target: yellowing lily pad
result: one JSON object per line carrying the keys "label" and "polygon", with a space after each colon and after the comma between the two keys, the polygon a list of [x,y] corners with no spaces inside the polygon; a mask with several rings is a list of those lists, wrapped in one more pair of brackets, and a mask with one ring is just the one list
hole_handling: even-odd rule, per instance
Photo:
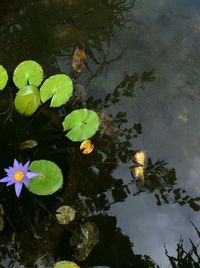
{"label": "yellowing lily pad", "polygon": [[18,91],[15,98],[14,104],[17,111],[21,114],[26,116],[30,116],[31,115],[36,111],[40,104],[40,94],[38,90],[35,86],[26,86]]}
{"label": "yellowing lily pad", "polygon": [[76,264],[76,263],[69,261],[59,261],[61,262],[57,262],[54,267],[55,268],[79,268],[81,267]]}
{"label": "yellowing lily pad", "polygon": [[53,98],[51,100],[50,107],[59,107],[67,102],[72,95],[73,90],[73,86],[71,78],[64,74],[56,74],[58,75],[54,75],[48,78],[41,87],[40,89],[41,93],[41,98],[42,102],[45,102],[51,98]]}
{"label": "yellowing lily pad", "polygon": [[57,220],[62,224],[67,224],[72,221],[74,220],[75,216],[75,211],[72,207],[68,206],[61,206],[60,208],[56,210],[57,214],[56,215]]}
{"label": "yellowing lily pad", "polygon": [[68,115],[65,118],[62,124],[64,129],[64,131],[69,131],[66,135],[70,140],[75,141],[83,141],[88,139],[94,135],[98,129],[99,127],[100,122],[99,117],[96,112],[86,109],[80,109],[72,112]]}
{"label": "yellowing lily pad", "polygon": [[81,150],[83,154],[90,154],[94,149],[94,144],[90,141],[92,140],[86,140],[82,142],[80,146],[80,150]]}
{"label": "yellowing lily pad", "polygon": [[61,170],[55,163],[47,160],[38,160],[32,162],[29,168],[30,171],[33,172],[39,173],[40,175],[34,178],[29,180],[31,184],[27,187],[29,191],[30,191],[35,194],[40,195],[50,195],[54,193],[61,188],[61,187],[63,183],[63,178]]}
{"label": "yellowing lily pad", "polygon": [[8,79],[8,75],[6,70],[1,64],[0,67],[0,90],[3,90],[5,87],[7,83]]}
{"label": "yellowing lily pad", "polygon": [[38,87],[41,83],[43,79],[43,71],[41,66],[35,61],[31,60],[27,60],[19,64],[16,68],[14,72],[13,79],[14,84],[20,89],[23,88],[28,85],[32,85]]}

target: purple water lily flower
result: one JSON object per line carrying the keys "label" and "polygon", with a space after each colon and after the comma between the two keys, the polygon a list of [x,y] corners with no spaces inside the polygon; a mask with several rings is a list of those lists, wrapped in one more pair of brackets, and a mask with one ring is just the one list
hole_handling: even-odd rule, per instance
{"label": "purple water lily flower", "polygon": [[30,184],[29,179],[40,175],[39,173],[31,172],[28,171],[30,163],[30,161],[26,162],[24,166],[21,162],[20,164],[15,158],[14,162],[13,167],[11,167],[4,169],[7,174],[7,176],[1,179],[0,178],[0,182],[5,182],[7,183],[6,186],[11,186],[9,185],[15,184],[15,190],[17,197],[19,197],[22,190],[23,185],[24,183],[27,187]]}

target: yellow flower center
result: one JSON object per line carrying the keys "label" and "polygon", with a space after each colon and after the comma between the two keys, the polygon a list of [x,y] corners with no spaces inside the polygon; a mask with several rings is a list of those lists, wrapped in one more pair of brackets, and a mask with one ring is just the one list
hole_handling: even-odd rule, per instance
{"label": "yellow flower center", "polygon": [[20,169],[18,172],[17,170],[14,174],[14,176],[13,176],[15,180],[19,182],[19,181],[23,180],[23,179],[25,175]]}

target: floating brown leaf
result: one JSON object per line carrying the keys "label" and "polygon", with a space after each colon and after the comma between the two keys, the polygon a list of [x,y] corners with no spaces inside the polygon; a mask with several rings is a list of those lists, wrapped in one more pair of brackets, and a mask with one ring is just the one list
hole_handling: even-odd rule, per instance
{"label": "floating brown leaf", "polygon": [[138,151],[134,153],[133,158],[133,163],[134,161],[137,165],[144,166],[145,158],[145,153],[142,151]]}
{"label": "floating brown leaf", "polygon": [[80,150],[81,150],[83,154],[89,154],[93,151],[94,147],[94,144],[90,141],[92,140],[86,140],[82,142],[80,146]]}
{"label": "floating brown leaf", "polygon": [[79,73],[81,72],[84,66],[86,58],[86,55],[84,50],[77,48],[76,48],[73,55],[72,60],[72,66],[73,70]]}
{"label": "floating brown leaf", "polygon": [[144,167],[142,166],[136,166],[132,167],[131,171],[133,176],[139,179],[139,181],[143,183],[144,181]]}

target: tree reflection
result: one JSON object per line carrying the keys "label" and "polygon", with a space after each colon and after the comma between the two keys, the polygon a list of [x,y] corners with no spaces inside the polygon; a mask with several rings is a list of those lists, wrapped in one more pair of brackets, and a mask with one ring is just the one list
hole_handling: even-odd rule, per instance
{"label": "tree reflection", "polygon": [[[195,245],[191,238],[190,240],[191,248],[190,250],[185,249],[184,246],[184,240],[182,239],[181,238],[179,242],[177,245],[177,250],[176,248],[177,254],[177,256],[170,256],[168,253],[167,247],[165,247],[165,252],[167,256],[169,259],[170,263],[173,268],[186,268],[184,267],[198,268],[200,264],[200,257],[199,248],[199,244]],[[200,237],[200,233],[196,226],[191,222],[195,229],[198,236],[199,239]]]}
{"label": "tree reflection", "polygon": [[[66,66],[68,65],[76,45],[86,50],[88,58],[97,66],[96,70],[90,70],[92,77],[101,72],[106,66],[120,57],[120,55],[114,56],[114,58],[110,58],[109,44],[111,39],[114,27],[124,28],[126,23],[125,12],[130,11],[134,5],[134,0],[129,1],[125,0],[111,0],[107,1],[97,0],[76,0],[72,1],[66,0],[54,0],[24,1],[14,1],[12,6],[6,1],[1,1],[1,11],[6,10],[6,12],[2,13],[0,30],[1,38],[0,53],[1,63],[8,67],[8,55],[13,55],[9,63],[11,70],[19,63],[20,59],[40,59],[40,63],[44,66],[48,66],[49,71],[56,71],[60,68],[55,62],[63,57],[66,62]],[[13,43],[16,46],[13,48]]]}

